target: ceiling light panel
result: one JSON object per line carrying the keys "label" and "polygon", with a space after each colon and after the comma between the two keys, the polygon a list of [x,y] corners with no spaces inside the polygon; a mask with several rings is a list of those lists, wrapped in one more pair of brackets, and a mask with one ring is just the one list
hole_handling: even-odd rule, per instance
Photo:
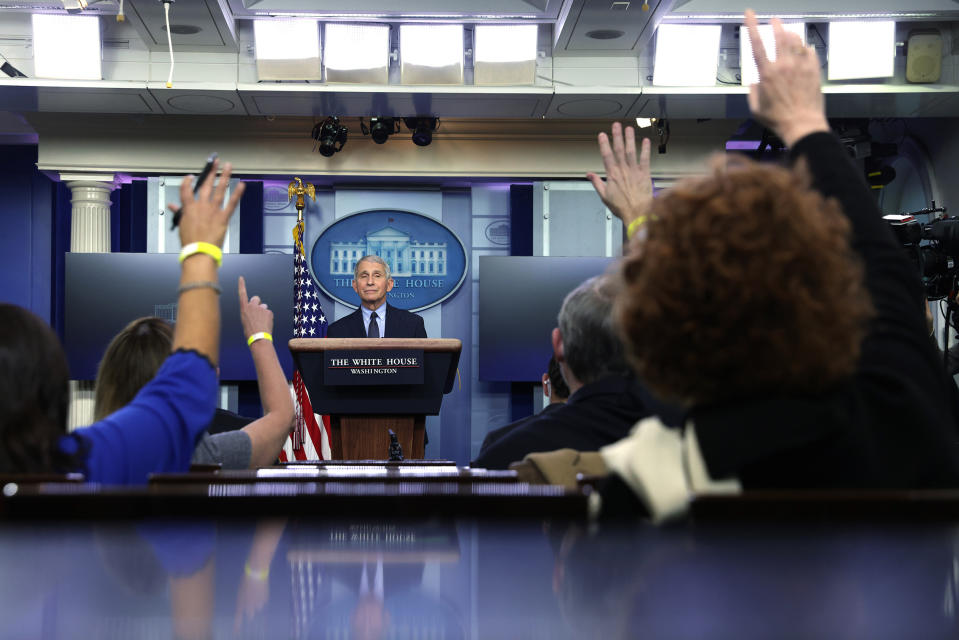
{"label": "ceiling light panel", "polygon": [[327,23],[325,29],[325,65],[327,82],[340,83],[387,84],[389,80],[390,39],[388,25],[359,25],[335,23]]}
{"label": "ceiling light panel", "polygon": [[892,77],[894,73],[895,45],[895,21],[875,21],[871,22],[851,21],[849,22],[829,22],[828,70],[827,75],[828,81],[837,80]]}
{"label": "ceiling light panel", "polygon": [[477,25],[474,29],[474,85],[530,85],[535,84],[538,29],[538,25]]}
{"label": "ceiling light panel", "polygon": [[[740,29],[740,47],[741,81],[743,86],[759,83],[759,75],[752,51],[752,47],[747,28],[743,25]],[[771,60],[775,60],[777,53],[775,45],[775,39],[772,25],[759,25],[759,32],[767,57]],[[806,42],[806,24],[801,22],[792,22],[783,24],[785,31],[799,35],[805,45]]]}
{"label": "ceiling light panel", "polygon": [[721,25],[691,25],[661,24],[657,30],[653,83],[658,86],[712,86],[716,85]]}
{"label": "ceiling light panel", "polygon": [[405,24],[400,26],[401,83],[406,84],[426,84],[430,85],[453,84],[463,84],[463,62],[464,54],[462,25],[447,25]]}
{"label": "ceiling light panel", "polygon": [[49,14],[33,14],[34,75],[39,78],[71,79],[82,80],[102,80],[99,18],[95,16],[80,16]]}
{"label": "ceiling light panel", "polygon": [[321,55],[321,46],[318,22],[314,20],[292,19],[253,20],[258,80],[322,80]]}

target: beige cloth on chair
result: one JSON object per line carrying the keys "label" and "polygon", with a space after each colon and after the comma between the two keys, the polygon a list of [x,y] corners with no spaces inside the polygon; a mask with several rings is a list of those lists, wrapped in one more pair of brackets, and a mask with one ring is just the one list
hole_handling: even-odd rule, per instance
{"label": "beige cloth on chair", "polygon": [[540,452],[528,454],[522,461],[512,463],[509,468],[518,472],[518,481],[534,484],[560,485],[574,489],[578,488],[577,475],[604,476],[608,474],[608,470],[599,452],[581,452],[567,448],[549,452]]}

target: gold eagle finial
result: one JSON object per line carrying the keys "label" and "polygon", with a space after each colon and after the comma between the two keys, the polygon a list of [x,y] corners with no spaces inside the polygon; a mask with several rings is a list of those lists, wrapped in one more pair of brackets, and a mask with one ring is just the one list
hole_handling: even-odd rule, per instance
{"label": "gold eagle finial", "polygon": [[304,184],[299,177],[295,177],[288,186],[288,202],[296,196],[296,201],[295,206],[298,213],[298,219],[302,221],[302,213],[305,206],[305,200],[304,196],[308,196],[315,201],[315,186],[311,183]]}

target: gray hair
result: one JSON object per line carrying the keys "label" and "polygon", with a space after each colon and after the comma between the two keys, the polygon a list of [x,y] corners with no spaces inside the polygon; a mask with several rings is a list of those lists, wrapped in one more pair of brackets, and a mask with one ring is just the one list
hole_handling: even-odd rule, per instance
{"label": "gray hair", "polygon": [[566,296],[558,315],[558,326],[562,336],[564,359],[572,374],[583,384],[589,384],[609,375],[626,375],[631,372],[625,357],[625,349],[620,341],[614,325],[612,309],[614,296],[613,286],[608,276],[596,276],[585,281]]}
{"label": "gray hair", "polygon": [[391,277],[391,273],[389,265],[379,256],[371,254],[372,255],[367,255],[359,259],[354,266],[354,280],[358,280],[359,270],[359,266],[361,262],[366,261],[372,262],[381,265],[384,269],[385,276],[388,281]]}

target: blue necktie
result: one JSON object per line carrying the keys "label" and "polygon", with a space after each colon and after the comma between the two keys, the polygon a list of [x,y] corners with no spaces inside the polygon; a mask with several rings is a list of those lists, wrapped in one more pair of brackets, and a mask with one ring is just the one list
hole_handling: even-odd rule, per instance
{"label": "blue necktie", "polygon": [[377,316],[376,312],[372,312],[367,335],[368,338],[379,338],[380,334],[377,321]]}

